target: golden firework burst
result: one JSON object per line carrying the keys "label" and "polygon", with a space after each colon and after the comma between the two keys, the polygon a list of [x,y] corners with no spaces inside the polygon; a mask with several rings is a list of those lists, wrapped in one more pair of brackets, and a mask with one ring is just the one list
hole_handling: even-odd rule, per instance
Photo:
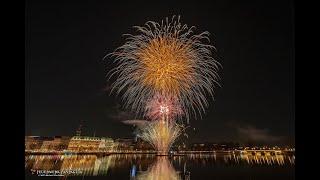
{"label": "golden firework burst", "polygon": [[109,77],[116,75],[116,81],[113,83],[111,92],[116,91],[116,95],[121,93],[125,108],[130,109],[140,115],[146,116],[147,112],[145,108],[150,100],[157,94],[178,99],[179,107],[183,108],[184,113],[179,114],[180,118],[184,115],[189,122],[189,117],[200,115],[205,112],[205,108],[208,106],[207,95],[213,96],[213,89],[216,84],[218,85],[219,76],[217,72],[220,64],[212,57],[212,51],[213,46],[208,44],[209,40],[209,32],[206,31],[199,34],[193,34],[194,26],[189,28],[186,24],[180,24],[180,16],[176,19],[174,15],[170,22],[167,17],[165,22],[157,23],[149,20],[144,26],[135,26],[138,33],[134,35],[127,34],[127,41],[111,54],[118,66],[110,71]]}
{"label": "golden firework burst", "polygon": [[189,43],[180,43],[176,37],[158,37],[158,38],[151,40],[149,44],[144,48],[137,52],[138,60],[141,64],[142,67],[137,70],[139,75],[140,73],[143,85],[151,87],[165,94],[175,94],[179,93],[181,88],[185,89],[189,89],[190,85],[188,81],[193,81],[192,75],[196,69],[192,68],[195,66],[195,62],[191,60],[192,58],[192,48]]}

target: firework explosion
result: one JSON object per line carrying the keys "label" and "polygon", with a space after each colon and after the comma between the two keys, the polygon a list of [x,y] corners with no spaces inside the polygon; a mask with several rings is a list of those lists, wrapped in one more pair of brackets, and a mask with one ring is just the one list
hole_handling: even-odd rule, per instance
{"label": "firework explosion", "polygon": [[184,120],[188,123],[190,117],[196,117],[204,113],[208,103],[205,95],[210,95],[213,99],[213,87],[218,84],[219,76],[217,72],[220,65],[212,56],[211,51],[214,47],[208,44],[209,40],[209,33],[205,32],[198,34],[193,34],[194,26],[190,27],[180,23],[180,17],[176,18],[173,16],[171,20],[161,21],[161,24],[149,20],[144,26],[135,26],[138,33],[137,35],[126,34],[127,36],[126,43],[115,50],[111,55],[118,66],[110,71],[109,77],[118,76],[112,86],[111,92],[115,92],[122,95],[125,108],[129,109],[146,118],[151,121],[141,128],[139,127],[140,132],[139,136],[150,143],[156,149],[161,153],[167,153],[172,144],[182,131],[184,127],[177,124],[177,120]]}
{"label": "firework explosion", "polygon": [[174,98],[182,109],[184,113],[176,114],[179,116],[185,116],[188,123],[190,116],[196,117],[205,112],[205,108],[209,105],[206,96],[207,94],[213,96],[213,86],[218,85],[219,76],[217,72],[220,65],[212,56],[211,52],[212,46],[205,42],[209,42],[209,33],[207,32],[192,35],[195,27],[189,27],[180,23],[180,17],[176,18],[174,17],[170,20],[162,21],[161,24],[151,21],[147,22],[144,27],[136,26],[138,35],[125,34],[128,36],[126,43],[110,54],[114,59],[118,66],[110,71],[109,77],[117,76],[116,80],[113,84],[111,92],[115,92],[122,95],[122,99],[125,107],[146,117],[148,112],[145,107],[147,106],[149,100],[154,98],[159,94],[164,97],[170,97]]}

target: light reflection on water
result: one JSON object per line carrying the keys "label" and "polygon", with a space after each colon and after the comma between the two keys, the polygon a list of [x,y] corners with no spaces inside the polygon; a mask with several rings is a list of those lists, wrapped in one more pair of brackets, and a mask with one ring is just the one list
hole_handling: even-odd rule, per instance
{"label": "light reflection on water", "polygon": [[[141,172],[137,175],[136,179],[139,180],[168,180],[168,179],[172,180],[176,180],[181,179],[179,172],[176,171],[172,165],[167,157],[160,156],[159,158],[158,156],[155,162],[156,163],[151,164],[147,171]],[[131,177],[135,177],[135,175],[131,173]]]}
{"label": "light reflection on water", "polygon": [[69,176],[101,176],[112,175],[113,171],[111,170],[117,170],[127,174],[128,179],[135,179],[139,180],[156,179],[160,180],[165,179],[190,179],[190,176],[193,172],[187,168],[191,166],[206,167],[227,166],[238,167],[242,167],[246,166],[251,167],[294,167],[295,161],[295,155],[270,155],[266,156],[246,154],[237,154],[230,153],[226,154],[191,154],[184,156],[177,156],[161,157],[151,154],[137,154],[133,155],[127,154],[116,154],[107,156],[87,155],[29,155],[25,156],[25,168],[27,173],[35,172],[37,170],[49,170],[72,171],[77,172],[73,174],[69,174]]}

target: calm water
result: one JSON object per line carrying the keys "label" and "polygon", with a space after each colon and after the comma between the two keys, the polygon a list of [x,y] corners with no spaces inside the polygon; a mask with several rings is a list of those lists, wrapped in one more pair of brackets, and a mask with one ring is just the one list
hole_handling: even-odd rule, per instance
{"label": "calm water", "polygon": [[[154,180],[177,179],[185,180],[190,179],[194,180],[203,179],[235,179],[258,180],[277,180],[279,179],[284,180],[295,179],[295,175],[294,171],[295,165],[295,155],[270,155],[266,156],[256,155],[243,155],[230,153],[228,154],[210,154],[179,156],[168,157],[151,155],[113,155],[107,156],[85,155],[29,155],[25,157],[25,161],[26,179],[110,179],[145,180]],[[51,175],[55,173],[57,175],[65,174],[65,176],[55,177],[40,177],[37,175]]]}

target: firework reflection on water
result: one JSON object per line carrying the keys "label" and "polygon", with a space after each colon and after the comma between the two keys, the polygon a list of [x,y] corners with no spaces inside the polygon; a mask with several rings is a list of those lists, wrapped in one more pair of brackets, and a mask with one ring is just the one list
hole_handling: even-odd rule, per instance
{"label": "firework reflection on water", "polygon": [[179,174],[174,168],[170,162],[167,157],[162,156],[158,156],[158,157],[155,163],[150,166],[147,171],[141,173],[137,175],[137,180],[181,180],[181,178]]}

